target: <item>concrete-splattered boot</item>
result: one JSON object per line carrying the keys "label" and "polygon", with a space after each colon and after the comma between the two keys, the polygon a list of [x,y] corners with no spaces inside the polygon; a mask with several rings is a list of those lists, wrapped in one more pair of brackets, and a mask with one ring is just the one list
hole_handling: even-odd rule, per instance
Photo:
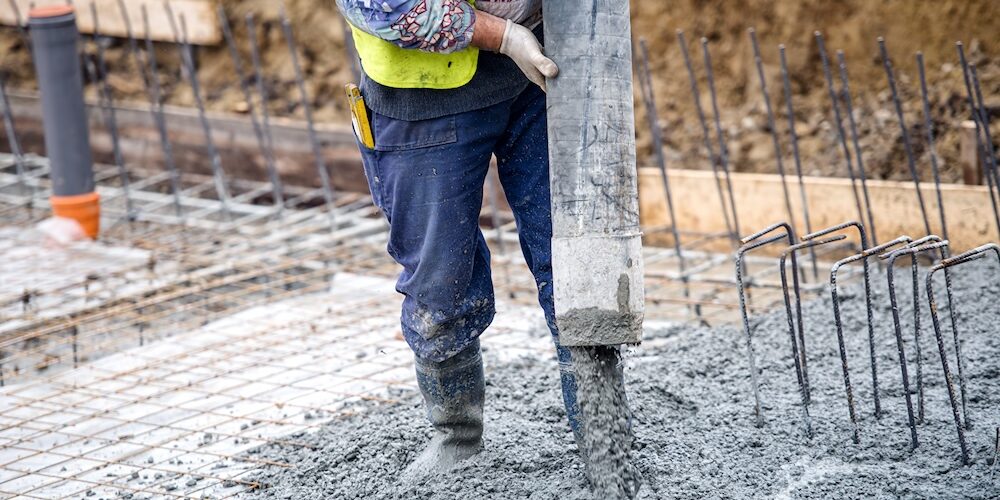
{"label": "concrete-splattered boot", "polygon": [[460,461],[478,453],[482,447],[484,394],[485,390],[483,367],[478,339],[461,353],[443,362],[436,362],[416,357],[417,380],[425,402],[428,418],[435,430],[435,435],[425,449],[404,472],[401,479],[406,484],[431,474],[446,471]]}

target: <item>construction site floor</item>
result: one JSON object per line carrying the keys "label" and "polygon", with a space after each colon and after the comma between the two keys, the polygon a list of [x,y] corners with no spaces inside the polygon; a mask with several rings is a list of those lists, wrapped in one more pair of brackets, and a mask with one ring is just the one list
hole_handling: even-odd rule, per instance
{"label": "construction site floor", "polygon": [[[806,303],[805,315],[812,400],[809,406],[813,436],[808,438],[791,358],[784,310],[754,317],[754,344],[761,373],[763,427],[755,427],[753,398],[746,365],[744,335],[738,327],[647,326],[648,342],[630,351],[626,374],[636,437],[634,455],[645,482],[638,498],[951,498],[984,499],[1000,497],[1000,475],[995,475],[997,427],[1000,422],[999,338],[994,327],[1000,319],[995,263],[956,271],[954,287],[965,360],[971,426],[966,433],[972,464],[962,465],[958,441],[929,315],[920,339],[926,404],[925,422],[916,426],[920,445],[911,451],[906,409],[889,307],[875,308],[877,358],[883,416],[874,418],[863,294],[859,286],[845,287],[841,301],[850,371],[860,423],[860,443],[854,445],[829,298]],[[484,338],[487,386],[484,450],[446,475],[433,476],[414,484],[400,483],[400,474],[431,433],[417,394],[394,403],[362,402],[354,415],[339,416],[315,432],[298,435],[299,447],[273,443],[247,453],[248,458],[292,465],[267,467],[246,477],[261,486],[249,495],[261,498],[485,498],[591,499],[562,408],[555,360],[529,355],[507,361],[508,348],[489,333]],[[915,348],[911,323],[905,320],[905,350],[912,355]],[[882,287],[876,287],[876,304],[887,300]],[[901,306],[902,318],[909,318],[913,308]],[[911,385],[916,361],[910,357]],[[874,282],[884,282],[884,275],[876,272]],[[900,284],[901,297],[912,290]],[[954,352],[946,338],[946,352]]]}
{"label": "construction site floor", "polygon": [[[228,208],[211,198],[211,179],[187,174],[179,206],[164,191],[162,173],[137,171],[131,197],[139,205],[139,220],[129,221],[113,169],[102,165],[97,172],[106,215],[101,240],[58,247],[43,241],[34,229],[47,215],[45,159],[31,159],[26,191],[13,174],[2,173],[0,247],[0,496],[22,498],[221,498],[245,495],[285,498],[483,497],[586,498],[588,494],[561,407],[552,345],[536,302],[534,284],[519,253],[514,221],[500,217],[485,231],[492,251],[499,315],[483,339],[488,381],[486,451],[448,477],[402,486],[395,479],[430,433],[413,382],[411,355],[399,332],[399,297],[392,288],[398,268],[385,253],[388,227],[367,196],[340,192],[334,207],[323,207],[317,190],[295,189],[283,212],[253,201],[267,185],[238,181]],[[636,459],[644,478],[643,498],[738,496],[818,497],[837,496],[992,498],[1000,494],[992,473],[999,416],[996,264],[974,263],[956,270],[954,287],[968,386],[970,466],[962,466],[931,324],[925,310],[921,321],[927,421],[918,427],[920,446],[911,453],[884,273],[873,272],[877,356],[884,414],[879,422],[873,416],[864,302],[856,269],[844,269],[840,303],[861,430],[860,446],[852,443],[827,284],[806,272],[805,296],[820,297],[804,309],[813,395],[811,440],[804,432],[774,256],[749,257],[743,281],[754,284],[748,298],[762,391],[764,427],[754,426],[754,407],[731,256],[704,251],[720,235],[686,233],[684,273],[674,249],[645,246],[647,340],[628,354],[628,384],[635,413]],[[910,303],[903,300],[900,313],[913,379],[914,347]],[[941,305],[945,352],[952,352],[949,307]],[[910,289],[899,268],[900,297]],[[819,268],[829,269],[830,256],[820,255]]]}

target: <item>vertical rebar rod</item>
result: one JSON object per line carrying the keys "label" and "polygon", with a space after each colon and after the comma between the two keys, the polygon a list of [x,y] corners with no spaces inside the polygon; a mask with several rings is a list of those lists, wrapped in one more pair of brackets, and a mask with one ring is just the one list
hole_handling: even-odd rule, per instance
{"label": "vertical rebar rod", "polygon": [[774,149],[777,169],[779,174],[782,186],[786,210],[789,218],[790,223],[794,226],[795,218],[790,199],[790,194],[785,173],[780,143],[777,133],[774,115],[772,108],[758,42],[755,30],[751,27],[748,31],[751,40],[757,72],[759,80],[761,93],[765,107],[770,131]]}
{"label": "vertical rebar rod", "polygon": [[[927,278],[927,291],[940,355],[948,387],[949,396],[963,454],[963,463],[969,464],[964,437],[964,431],[971,428],[971,419],[969,415],[965,392],[966,383],[962,374],[959,375],[960,388],[962,392],[961,399],[961,412],[964,416],[964,425],[959,413],[958,403],[953,386],[938,317],[936,304],[933,292],[933,274],[937,271],[983,258],[989,253],[993,253],[1000,263],[1000,245],[989,243],[973,249],[954,257],[943,260],[937,265],[932,268]],[[957,362],[961,366],[962,360],[959,348],[959,339],[956,335],[955,340],[956,344]],[[946,282],[946,287],[950,288],[950,283]]]}
{"label": "vertical rebar rod", "polygon": [[[744,283],[743,275],[747,271],[743,256],[750,251],[786,238],[789,246],[797,244],[794,230],[788,222],[780,222],[771,225],[759,231],[740,240],[741,246],[736,252],[735,259],[739,301],[743,323],[749,364],[751,371],[751,378],[755,402],[756,425],[761,428],[764,424],[754,350],[752,344],[752,333],[749,323],[749,311],[748,302],[749,282]],[[794,286],[797,290],[799,286],[797,262],[793,255],[792,261]],[[761,239],[768,234],[782,229],[785,233],[765,239]]]}
{"label": "vertical rebar rod", "polygon": [[860,145],[853,105],[845,56],[842,50],[837,50],[839,71],[842,87],[845,110],[848,120],[856,161],[858,176],[861,186],[868,220],[867,224],[873,247],[879,245],[870,196],[867,184],[867,176],[862,151]]}
{"label": "vertical rebar rod", "polygon": [[217,11],[225,40],[244,99],[247,104],[248,113],[258,146],[264,159],[265,164],[272,187],[272,192],[274,199],[274,205],[280,217],[284,207],[283,186],[277,168],[273,151],[265,137],[257,116],[252,94],[247,81],[242,60],[239,54],[228,18],[223,6],[219,3]]}
{"label": "vertical rebar rod", "polygon": [[976,151],[980,154],[985,179],[988,187],[998,233],[1000,237],[1000,210],[998,210],[998,196],[994,191],[994,187],[1000,192],[1000,179],[996,179],[995,172],[991,165],[991,160],[996,158],[986,158],[985,149],[981,135],[982,128],[980,116],[971,80],[969,65],[965,55],[963,42],[956,42],[956,47],[963,72],[963,78],[966,90],[967,99],[975,128]]}
{"label": "vertical rebar rod", "polygon": [[[671,191],[665,156],[663,150],[663,143],[649,67],[649,56],[645,38],[640,38],[639,82],[648,121],[654,155],[660,172],[665,193],[665,199],[670,220],[673,244],[678,260],[679,275],[684,287],[684,296],[686,300],[691,298],[689,278],[686,273],[686,264]],[[701,307],[692,304],[693,312],[701,319]]]}
{"label": "vertical rebar rod", "polygon": [[[899,360],[911,437],[911,451],[918,447],[919,443],[916,429],[916,425],[923,422],[924,415],[923,400],[922,353],[920,342],[920,326],[919,283],[917,263],[917,253],[942,248],[948,246],[947,240],[924,246],[915,246],[917,242],[912,243],[908,248],[898,250],[882,256],[883,259],[888,258],[887,279]],[[918,410],[919,416],[915,418],[913,408],[906,356],[904,346],[897,297],[894,280],[894,270],[896,259],[909,255],[913,286],[914,332],[915,350],[917,357],[917,378]]]}
{"label": "vertical rebar rod", "polygon": [[164,7],[175,42],[178,46],[181,60],[188,77],[197,108],[202,129],[205,139],[205,147],[211,163],[216,191],[219,198],[223,217],[228,220],[232,217],[229,207],[229,194],[224,171],[221,162],[221,158],[215,146],[211,127],[207,117],[190,45],[188,40],[186,22],[183,14],[179,17],[180,26],[179,30],[170,3],[165,1]]}
{"label": "vertical rebar rod", "polygon": [[969,67],[970,75],[975,93],[978,112],[984,137],[985,151],[989,165],[992,171],[994,186],[1000,195],[1000,171],[998,171],[996,152],[993,143],[991,130],[989,113],[984,103],[978,71],[976,65],[972,63]]}
{"label": "vertical rebar rod", "polygon": [[850,178],[852,193],[855,200],[859,221],[866,221],[865,212],[862,207],[862,203],[861,198],[858,193],[857,180],[843,125],[839,102],[837,98],[824,39],[820,31],[815,31],[814,35],[818,45],[820,55],[830,101],[834,115],[834,127],[837,132],[838,138]]}
{"label": "vertical rebar rod", "polygon": [[798,283],[793,279],[793,290],[795,301],[794,313],[796,321],[795,325],[791,324],[792,312],[792,307],[788,293],[787,279],[784,275],[785,271],[784,261],[790,256],[793,263],[793,268],[797,267],[796,261],[798,251],[804,249],[812,249],[818,246],[846,239],[846,234],[844,237],[820,240],[815,240],[790,246],[780,255],[779,266],[786,310],[789,320],[789,331],[791,335],[798,331],[798,351],[801,359],[797,361],[800,367],[803,384],[803,389],[806,403],[811,402],[811,392],[809,380],[807,358],[807,349],[805,339],[805,332],[802,305],[801,289]]}
{"label": "vertical rebar rod", "polygon": [[697,80],[690,58],[686,41],[683,31],[677,30],[677,36],[689,78],[690,86],[702,133],[703,142],[716,183],[717,192],[726,228],[734,246],[738,246],[739,235],[733,228],[723,189],[719,171],[718,158],[712,145],[712,139],[701,102],[701,98]]}
{"label": "vertical rebar rod", "polygon": [[929,102],[927,83],[925,70],[924,57],[922,52],[917,52],[916,57],[920,81],[925,130],[935,188],[938,205],[941,228],[941,234],[945,240],[949,239],[945,210],[942,193],[938,159],[933,129],[933,124]]}
{"label": "vertical rebar rod", "polygon": [[[881,419],[882,415],[880,392],[880,386],[878,377],[876,347],[874,335],[874,317],[871,301],[866,303],[867,309],[867,323],[869,336],[870,364],[872,376],[875,412],[876,419]],[[896,246],[905,246],[912,242],[911,238],[904,235],[883,244],[873,247],[840,261],[833,267],[837,268],[843,265],[860,260],[864,263],[871,257],[887,251]],[[835,308],[838,314],[835,318],[838,329],[840,326],[839,308]],[[869,282],[868,275],[865,282]],[[871,293],[866,294],[869,298]]]}
{"label": "vertical rebar rod", "polygon": [[6,86],[3,74],[0,71],[0,106],[2,106],[4,126],[7,136],[9,146],[14,159],[15,170],[22,192],[28,192],[28,197],[27,206],[29,209],[33,206],[34,188],[28,184],[26,167],[16,131],[13,114],[6,90]]}
{"label": "vertical rebar rod", "polygon": [[919,269],[915,253],[911,259],[911,277],[912,297],[914,325],[914,339],[915,351],[917,359],[917,404],[918,408],[917,423],[921,425],[925,422],[925,387],[923,373],[923,349],[921,341],[922,337],[922,332],[919,303],[920,299],[919,288]]}
{"label": "vertical rebar rod", "polygon": [[264,80],[261,58],[258,40],[256,33],[256,24],[254,15],[252,12],[245,15],[245,25],[248,31],[248,39],[251,57],[251,63],[254,70],[254,77],[255,85],[260,103],[261,128],[269,151],[274,151],[274,143],[270,120],[270,113],[268,106],[270,99]]}
{"label": "vertical rebar rod", "polygon": [[[894,264],[898,254],[893,254],[888,263],[887,276],[897,347],[907,412],[907,417],[911,435],[911,451],[919,446],[919,442],[916,429],[917,422],[914,416],[913,405],[910,387],[907,363],[899,317],[899,309],[894,288]],[[919,295],[915,287],[913,296],[915,339],[916,350],[919,358],[921,350],[919,343]],[[921,408],[921,422],[923,417],[922,370],[918,362],[918,384],[922,387],[918,387],[918,397]],[[913,285],[917,287],[918,273],[916,263],[916,255],[914,251],[910,256]]]}
{"label": "vertical rebar rod", "polygon": [[932,268],[926,277],[926,291],[928,298],[932,321],[935,332],[935,336],[941,361],[953,417],[956,426],[962,457],[963,465],[969,465],[969,457],[965,435],[965,428],[960,415],[958,403],[950,368],[947,359],[946,350],[939,320],[933,286],[933,279],[935,271],[944,267],[944,263],[940,263]]}
{"label": "vertical rebar rod", "polygon": [[[853,227],[858,231],[861,244],[861,253],[851,257],[866,256],[862,258],[852,260],[846,259],[838,262],[839,266],[861,259],[863,270],[865,295],[871,366],[874,394],[875,417],[881,419],[881,403],[879,393],[877,375],[877,363],[875,353],[874,326],[874,319],[870,272],[870,266],[867,256],[871,256],[871,250],[868,246],[867,234],[863,224],[856,221],[850,221],[803,236],[802,241],[808,241],[838,231]],[[831,283],[834,289],[834,297],[836,297],[835,276],[831,273]],[[839,305],[834,303],[835,320],[839,318]],[[849,379],[845,378],[845,383],[849,384]],[[853,395],[849,394],[849,399],[853,400]],[[845,364],[845,376],[846,374],[846,362]],[[853,389],[849,389],[850,394]],[[872,247],[876,249],[880,247]]]}
{"label": "vertical rebar rod", "polygon": [[[813,232],[809,212],[807,194],[803,177],[798,137],[795,127],[795,115],[789,75],[786,58],[786,50],[784,45],[779,45],[779,51],[784,94],[790,138],[793,149],[793,154],[801,199],[804,223],[807,235]],[[810,247],[809,251],[812,265],[814,279],[819,280],[816,251],[814,247]],[[806,364],[803,358],[803,367]]]}
{"label": "vertical rebar rod", "polygon": [[830,286],[833,310],[835,321],[838,345],[841,362],[843,379],[845,388],[849,411],[849,415],[852,425],[852,439],[855,444],[860,443],[860,432],[855,404],[853,387],[851,382],[844,338],[843,328],[841,318],[837,285],[837,272],[840,266],[835,264],[831,271],[830,278]]}
{"label": "vertical rebar rod", "polygon": [[[925,71],[924,58],[922,53],[918,52],[916,56],[921,84],[921,93],[927,139],[939,208],[939,213],[944,240],[948,240],[948,234],[947,223],[941,188],[937,154],[933,132],[933,125],[931,117]],[[949,317],[955,342],[957,366],[960,382],[961,395],[964,409],[967,402],[967,397],[965,389],[965,379],[957,324],[957,320],[953,302],[951,276],[949,268],[944,268],[944,272],[949,310]],[[948,245],[944,245],[940,247],[941,260],[948,258]],[[996,205],[991,203],[995,217],[1000,218]],[[968,414],[964,412],[967,427],[971,425]]]}
{"label": "vertical rebar rod", "polygon": [[808,408],[811,400],[808,376],[802,361],[806,358],[801,309],[801,300],[799,288],[795,288],[796,305],[798,309],[799,340],[796,340],[796,329],[793,320],[793,311],[789,291],[786,268],[786,263],[790,254],[793,258],[797,251],[804,248],[809,248],[846,239],[846,235],[839,235],[830,239],[815,240],[790,246],[781,253],[779,260],[779,271],[791,345],[794,364],[796,371],[804,410],[803,415],[808,437],[812,437],[812,431]]}
{"label": "vertical rebar rod", "polygon": [[[963,355],[961,350],[960,337],[957,322],[957,315],[955,311],[951,271],[950,267],[944,267],[943,272],[945,277],[946,291],[946,296],[953,336],[955,342],[956,362],[958,368],[963,405],[963,413],[967,403],[966,396]],[[936,235],[931,235],[913,242],[911,246],[919,246],[929,242],[941,243],[929,249],[938,248],[941,261],[950,258],[949,242]],[[924,418],[923,399],[923,382],[921,377],[918,381],[918,390],[920,394],[919,407],[919,422],[923,423]],[[921,376],[920,358],[918,356],[918,376]],[[966,413],[966,421],[967,427],[972,425]],[[917,325],[919,325],[919,318],[917,318]]]}
{"label": "vertical rebar rod", "polygon": [[932,234],[925,204],[920,186],[919,174],[917,171],[909,132],[906,124],[901,102],[899,97],[892,64],[888,55],[884,38],[878,37],[878,43],[883,66],[886,73],[894,105],[898,119],[908,166],[914,185],[926,232],[925,234]]}
{"label": "vertical rebar rod", "polygon": [[10,7],[15,18],[15,25],[19,36],[22,40],[22,43],[29,53],[29,55],[32,55],[32,45],[31,40],[26,28],[19,8],[16,0],[8,0]]}
{"label": "vertical rebar rod", "polygon": [[[181,197],[182,185],[180,172],[175,162],[171,143],[168,135],[164,111],[155,50],[151,35],[151,29],[148,12],[144,3],[140,6],[143,23],[144,37],[149,73],[149,85],[146,90],[150,106],[150,112],[156,127],[160,142],[160,146],[169,175],[174,204],[175,213],[184,224],[186,217],[182,208]],[[136,65],[141,64],[138,51],[135,51]]]}
{"label": "vertical rebar rod", "polygon": [[302,108],[307,123],[308,135],[315,159],[316,168],[321,180],[324,195],[332,227],[336,228],[335,213],[335,204],[333,188],[323,155],[322,148],[316,133],[310,100],[305,85],[301,67],[298,57],[298,52],[291,24],[282,5],[279,10],[279,15],[282,29],[287,45],[288,50],[291,58]]}
{"label": "vertical rebar rod", "polygon": [[137,41],[134,35],[128,10],[124,0],[117,0],[118,9],[123,22],[128,43],[126,46],[127,56],[134,59],[134,64],[142,79],[144,89],[148,89],[149,84],[148,77],[145,69],[146,65],[141,62]]}
{"label": "vertical rebar rod", "polygon": [[[755,356],[752,341],[752,332],[749,321],[749,317],[743,276],[745,267],[743,259],[746,253],[752,250],[787,238],[793,245],[791,232],[786,231],[786,234],[780,234],[766,239],[748,242],[744,244],[737,250],[735,258],[735,267],[739,302],[744,332],[744,339],[746,343],[748,363],[750,371],[752,388],[754,397],[755,423],[756,427],[763,427],[765,423],[762,406]],[[757,233],[756,238],[760,238],[769,231]],[[793,275],[797,274],[797,271]]]}
{"label": "vertical rebar rod", "polygon": [[121,150],[119,130],[114,105],[112,93],[107,80],[107,68],[104,49],[100,36],[100,28],[98,12],[95,3],[91,1],[90,9],[93,25],[93,31],[92,38],[96,49],[97,65],[96,78],[100,91],[100,102],[111,139],[114,160],[118,171],[126,204],[126,216],[129,221],[135,221],[137,216],[131,194],[129,176]]}
{"label": "vertical rebar rod", "polygon": [[701,42],[706,74],[713,114],[715,128],[719,145],[719,162],[726,180],[727,189],[730,207],[732,211],[732,216],[733,228],[738,236],[742,233],[740,227],[738,215],[738,210],[736,206],[729,166],[728,149],[727,140],[721,124],[720,112],[718,104],[711,58],[707,38],[702,37]]}
{"label": "vertical rebar rod", "polygon": [[73,368],[77,370],[79,361],[78,352],[78,327],[75,325],[71,327],[72,347]]}

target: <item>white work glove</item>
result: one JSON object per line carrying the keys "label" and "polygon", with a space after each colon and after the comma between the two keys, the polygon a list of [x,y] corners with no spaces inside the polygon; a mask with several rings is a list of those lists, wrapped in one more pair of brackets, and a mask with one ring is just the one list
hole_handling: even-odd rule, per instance
{"label": "white work glove", "polygon": [[523,26],[512,22],[508,18],[499,51],[512,59],[530,81],[538,85],[544,92],[546,88],[546,77],[553,78],[558,75],[558,68],[554,62],[543,54],[541,45],[531,31]]}

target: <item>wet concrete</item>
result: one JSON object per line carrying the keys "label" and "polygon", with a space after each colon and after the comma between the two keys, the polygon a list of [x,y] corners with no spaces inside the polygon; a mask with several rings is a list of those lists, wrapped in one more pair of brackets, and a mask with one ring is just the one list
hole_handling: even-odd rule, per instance
{"label": "wet concrete", "polygon": [[[920,446],[911,453],[903,393],[884,273],[873,273],[876,335],[883,417],[875,420],[863,294],[856,284],[841,285],[841,303],[850,368],[861,424],[860,444],[853,444],[830,301],[827,296],[804,306],[812,400],[813,439],[804,433],[784,309],[752,318],[766,424],[761,429],[754,426],[752,395],[741,329],[734,325],[715,328],[686,327],[646,332],[647,343],[629,353],[626,375],[634,421],[633,455],[643,480],[639,498],[1000,498],[1000,473],[990,475],[1000,415],[1000,271],[995,263],[978,262],[957,268],[954,277],[972,426],[967,432],[973,464],[963,467],[929,314],[925,310],[921,340],[926,393],[926,422],[918,427]],[[268,467],[253,476],[263,487],[249,495],[262,498],[486,498],[593,499],[562,409],[556,361],[528,358],[506,363],[493,362],[488,333],[484,336],[487,382],[485,451],[445,474],[418,484],[400,485],[396,478],[431,434],[416,393],[405,397],[404,405],[360,404],[355,415],[335,420],[318,432],[295,437],[317,448],[272,446],[255,450],[251,456],[293,464],[291,468]],[[902,299],[901,312],[911,377],[917,371],[909,301]],[[956,367],[941,279],[938,299],[952,372]],[[896,271],[900,297],[909,293],[908,267]]]}
{"label": "wet concrete", "polygon": [[595,496],[599,498],[634,498],[641,485],[641,478],[634,464],[632,449],[634,438],[632,431],[632,420],[624,385],[622,366],[624,362],[619,349],[606,347],[584,348],[574,346],[571,350],[578,389],[577,393],[582,431],[577,439],[577,449],[584,463],[586,474]]}

